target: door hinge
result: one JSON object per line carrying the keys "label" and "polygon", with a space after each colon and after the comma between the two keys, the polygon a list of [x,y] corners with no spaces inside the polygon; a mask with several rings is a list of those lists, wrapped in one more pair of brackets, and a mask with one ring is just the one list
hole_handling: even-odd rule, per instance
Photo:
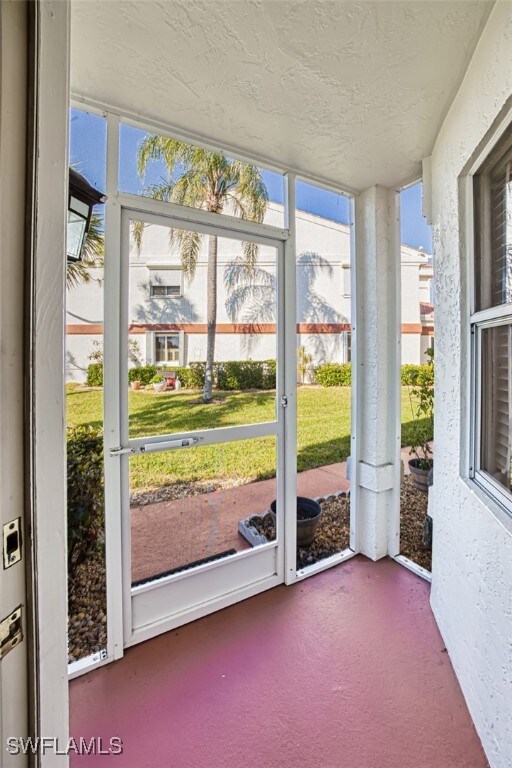
{"label": "door hinge", "polygon": [[288,406],[288,398],[286,395],[282,395],[281,398],[281,405],[284,409],[285,408]]}
{"label": "door hinge", "polygon": [[20,605],[7,617],[0,622],[0,660],[2,660],[13,648],[21,643],[23,639],[22,626],[22,606]]}

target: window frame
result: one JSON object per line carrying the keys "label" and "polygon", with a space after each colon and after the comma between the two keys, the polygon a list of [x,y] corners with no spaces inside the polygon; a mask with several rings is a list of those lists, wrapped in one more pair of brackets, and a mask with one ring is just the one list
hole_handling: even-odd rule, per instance
{"label": "window frame", "polygon": [[[150,299],[173,299],[182,297],[182,293],[181,286],[177,285],[171,285],[155,283],[150,283]],[[177,293],[163,293],[159,294],[154,292],[154,288],[176,289]]]}
{"label": "window frame", "polygon": [[[469,435],[467,477],[508,515],[512,518],[512,490],[508,490],[489,473],[481,467],[482,433],[482,390],[483,386],[482,351],[482,332],[487,329],[503,326],[512,326],[512,302],[500,304],[483,309],[477,309],[477,261],[479,249],[484,247],[488,255],[489,236],[482,238],[480,227],[480,212],[476,207],[476,177],[491,171],[499,154],[508,151],[500,146],[508,131],[511,135],[504,140],[505,147],[512,142],[512,113],[509,113],[501,125],[494,133],[474,162],[466,178],[467,241],[469,274],[468,289],[469,371]],[[478,235],[481,243],[477,246]],[[482,247],[482,240],[486,243]]]}
{"label": "window frame", "polygon": [[[183,367],[183,339],[184,335],[182,331],[164,331],[154,332],[153,334],[153,354],[154,364],[157,366],[165,365],[169,367],[175,366],[176,367]],[[165,360],[161,361],[157,361],[157,337],[161,336],[167,337],[172,336],[178,336],[178,361],[169,361]]]}

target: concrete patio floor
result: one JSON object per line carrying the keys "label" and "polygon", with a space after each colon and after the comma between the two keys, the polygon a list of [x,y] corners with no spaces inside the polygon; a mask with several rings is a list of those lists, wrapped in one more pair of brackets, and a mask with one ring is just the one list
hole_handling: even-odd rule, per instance
{"label": "concrete patio floor", "polygon": [[100,755],[71,758],[71,765],[92,767],[109,763],[122,768],[253,768],[342,768],[486,768],[487,763],[429,605],[429,584],[387,558],[374,563],[360,556],[290,587],[281,586],[127,650],[125,658],[75,680],[70,683],[71,733],[76,738],[101,737],[105,745],[113,735],[123,739],[124,754],[108,759]]}

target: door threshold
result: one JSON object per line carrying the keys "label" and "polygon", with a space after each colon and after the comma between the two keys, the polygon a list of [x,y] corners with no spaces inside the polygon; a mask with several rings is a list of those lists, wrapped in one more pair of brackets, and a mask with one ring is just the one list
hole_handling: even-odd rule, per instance
{"label": "door threshold", "polygon": [[297,571],[295,579],[291,583],[302,580],[322,571],[340,564],[354,557],[358,552],[348,548],[341,552],[319,561],[318,562]]}
{"label": "door threshold", "polygon": [[403,555],[398,554],[392,558],[401,565],[425,580],[431,584],[432,578],[432,574],[431,572],[415,563],[411,560]]}

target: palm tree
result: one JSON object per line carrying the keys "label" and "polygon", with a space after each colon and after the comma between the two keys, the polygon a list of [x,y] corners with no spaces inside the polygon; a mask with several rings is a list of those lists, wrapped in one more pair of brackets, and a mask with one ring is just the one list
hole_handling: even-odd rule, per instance
{"label": "palm tree", "polygon": [[[146,191],[154,198],[185,206],[198,208],[219,214],[226,210],[243,219],[262,222],[268,202],[268,194],[259,169],[252,165],[228,158],[223,153],[210,151],[189,145],[173,139],[150,134],[141,141],[138,150],[138,171],[143,178],[149,161],[164,161],[169,177],[160,184],[149,186]],[[217,236],[208,235],[207,295],[207,347],[203,401],[208,404],[212,399],[217,313]],[[200,233],[177,229],[170,232],[171,243],[176,243],[180,251],[182,267],[189,281],[194,278],[202,237]],[[253,243],[243,243],[245,264],[254,265],[257,257],[257,245]],[[140,250],[143,228],[139,226],[133,231]]]}
{"label": "palm tree", "polygon": [[68,289],[76,288],[80,285],[95,281],[100,282],[97,278],[93,277],[91,270],[95,268],[102,268],[104,264],[104,236],[102,219],[95,214],[92,214],[90,223],[85,242],[82,251],[82,257],[80,261],[67,261],[66,270],[66,285]]}

